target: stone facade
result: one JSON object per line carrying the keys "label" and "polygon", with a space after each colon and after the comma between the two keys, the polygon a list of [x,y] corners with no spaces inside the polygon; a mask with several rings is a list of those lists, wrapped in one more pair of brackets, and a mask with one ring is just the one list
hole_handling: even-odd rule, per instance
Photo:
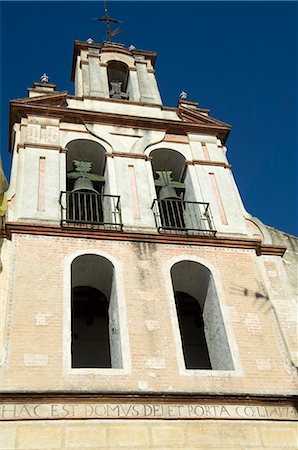
{"label": "stone facade", "polygon": [[[297,415],[295,407],[297,352],[295,311],[297,294],[295,267],[297,260],[297,239],[264,226],[245,211],[227,159],[225,143],[231,127],[212,118],[195,103],[180,100],[177,109],[162,106],[154,74],[155,53],[127,49],[111,43],[100,45],[75,42],[73,66],[76,96],[55,92],[55,85],[35,83],[27,99],[12,101],[11,145],[13,161],[6,222],[1,234],[1,323],[0,334],[1,378],[1,449],[136,448],[140,449],[211,448],[247,449],[296,448],[295,436]],[[108,305],[106,338],[109,342],[110,364],[83,363],[81,349],[75,364],[74,348],[85,326],[80,323],[85,289],[97,290]],[[190,300],[196,300],[196,314],[200,311],[210,366],[191,365],[186,356],[187,344],[182,332],[181,317],[189,324]],[[76,190],[76,162],[92,163],[92,170],[79,178],[93,180],[93,190]],[[102,309],[86,316],[90,326],[103,321]],[[120,92],[115,94],[115,72],[122,81]],[[89,332],[87,353],[93,351],[94,339]],[[81,297],[76,310],[74,300],[79,289]],[[174,177],[165,183],[165,169]],[[172,196],[164,197],[164,186]],[[180,311],[178,296],[184,306]]]}

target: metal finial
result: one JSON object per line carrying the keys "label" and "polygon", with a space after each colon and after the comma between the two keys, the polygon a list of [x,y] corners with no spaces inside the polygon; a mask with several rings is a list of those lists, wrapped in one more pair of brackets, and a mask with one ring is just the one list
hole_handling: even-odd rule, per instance
{"label": "metal finial", "polygon": [[95,19],[95,20],[106,23],[106,35],[105,40],[110,41],[112,41],[112,38],[120,33],[121,33],[120,27],[114,30],[112,30],[111,23],[123,23],[122,21],[109,17],[107,8],[107,4],[106,0],[104,0],[104,5],[105,15],[101,17]]}
{"label": "metal finial", "polygon": [[40,82],[45,83],[49,83],[49,77],[45,72],[42,76],[41,74],[40,81]]}
{"label": "metal finial", "polygon": [[185,91],[181,91],[179,95],[179,99],[182,100],[186,100],[188,95]]}

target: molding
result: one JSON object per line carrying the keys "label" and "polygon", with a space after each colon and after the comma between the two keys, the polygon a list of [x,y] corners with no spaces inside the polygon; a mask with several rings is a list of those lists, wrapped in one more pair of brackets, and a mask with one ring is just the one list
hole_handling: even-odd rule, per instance
{"label": "molding", "polygon": [[107,401],[116,400],[122,401],[129,400],[136,400],[141,402],[145,400],[174,400],[175,402],[196,401],[217,401],[221,400],[227,402],[237,402],[242,401],[246,403],[260,402],[269,403],[276,403],[296,405],[298,400],[297,395],[293,393],[282,395],[283,394],[268,393],[268,394],[227,392],[228,393],[220,392],[209,393],[203,392],[178,392],[164,393],[154,392],[140,393],[140,391],[111,391],[93,392],[91,391],[85,392],[81,390],[68,392],[64,390],[40,391],[39,392],[26,390],[26,392],[19,391],[11,392],[0,392],[0,401],[26,401],[33,402],[37,400],[51,400],[55,399],[60,400],[76,400],[80,399],[86,401],[90,400],[91,402],[95,400]]}
{"label": "molding", "polygon": [[187,105],[191,107],[194,107],[196,110],[199,104],[198,102],[195,102],[187,100],[179,100],[178,103],[179,106],[184,106],[185,104],[187,108]]}
{"label": "molding", "polygon": [[[161,110],[162,109],[162,105],[157,103],[151,103],[138,101],[128,100],[117,99],[108,97],[101,97],[86,95],[80,97],[71,96],[67,98],[70,98],[82,101],[85,99],[89,100],[93,100],[107,102],[133,105],[149,107],[157,108]],[[86,111],[84,110],[76,110],[79,111]],[[172,110],[176,111],[176,108]]]}
{"label": "molding", "polygon": [[232,166],[230,164],[223,162],[219,161],[195,160],[189,160],[184,163],[187,165],[201,165],[216,166],[223,167],[226,169],[231,169]]}
{"label": "molding", "polygon": [[[88,111],[71,108],[66,108],[37,104],[32,105],[28,104],[18,103],[18,100],[11,102],[11,117],[10,126],[28,114],[40,116],[50,116],[60,118],[63,122],[78,123],[86,122],[100,124],[124,126],[131,128],[137,128],[161,131],[166,131],[171,130],[171,134],[191,133],[204,134],[208,134],[219,137],[224,143],[229,133],[230,128],[225,126],[214,124],[216,123],[205,123],[185,122],[177,120],[172,120],[157,118],[102,112]],[[119,100],[111,99],[105,99],[106,101],[119,102]],[[93,97],[84,97],[88,99]],[[142,103],[135,103],[141,105]]]}
{"label": "molding", "polygon": [[113,157],[111,158],[118,157],[130,158],[139,159],[143,159],[146,161],[151,161],[152,159],[152,157],[150,157],[144,154],[131,153],[117,152],[108,152],[110,153],[106,153],[106,157]]}
{"label": "molding", "polygon": [[49,144],[37,143],[33,143],[25,142],[22,144],[17,144],[17,150],[18,152],[20,148],[30,147],[34,148],[38,148],[50,150],[56,150],[60,152],[67,151],[67,149],[65,149],[61,146],[53,145]]}
{"label": "molding", "polygon": [[[183,120],[192,122],[196,123],[199,120],[207,124],[218,126],[229,129],[230,132],[232,126],[228,124],[213,118],[209,116],[202,114],[198,108],[194,108],[186,107],[178,103],[178,109],[177,113],[183,122]],[[193,105],[197,105],[194,102]]]}
{"label": "molding", "polygon": [[5,225],[5,237],[11,240],[12,234],[26,234],[33,235],[56,236],[68,238],[73,238],[101,240],[126,241],[135,242],[151,242],[159,244],[171,244],[182,245],[203,246],[219,248],[229,248],[254,250],[258,256],[265,255],[278,256],[282,257],[286,251],[286,247],[270,245],[262,245],[261,241],[252,239],[238,238],[224,238],[205,235],[181,235],[141,232],[113,231],[107,231],[69,228],[57,226],[10,222]]}
{"label": "molding", "polygon": [[127,49],[124,47],[118,47],[112,45],[110,46],[102,46],[100,51],[99,54],[102,53],[118,53],[126,55],[130,57],[131,59],[132,55],[131,51]]}
{"label": "molding", "polygon": [[[32,105],[30,106],[37,105],[47,105],[48,108],[55,107],[65,107],[68,94],[68,91],[62,91],[60,92],[43,90],[41,95],[12,100],[10,101],[10,105],[17,104],[19,109],[23,113],[22,107],[26,107],[28,105]],[[32,89],[33,92],[36,92],[36,89]]]}
{"label": "molding", "polygon": [[[167,111],[177,112],[177,107],[173,107],[165,106],[161,104],[146,103],[142,102],[137,102],[129,101],[129,104],[133,104],[145,106],[150,106],[154,107],[159,108],[162,110]],[[81,101],[85,98],[90,99],[94,99],[100,101],[105,101],[109,100],[114,101],[120,101],[121,103],[121,100],[107,98],[101,97],[80,96],[79,96],[69,94],[66,99],[69,99]],[[199,111],[204,113],[209,113],[210,110],[206,109],[202,109],[198,108]]]}
{"label": "molding", "polygon": [[[273,245],[269,245],[263,244],[257,250],[257,254],[258,256],[262,255],[277,256],[283,256],[286,250],[286,248]],[[282,255],[281,252],[281,251],[283,251]]]}
{"label": "molding", "polygon": [[165,136],[165,137],[162,142],[176,143],[189,144],[189,140],[188,135],[176,135],[168,133]]}

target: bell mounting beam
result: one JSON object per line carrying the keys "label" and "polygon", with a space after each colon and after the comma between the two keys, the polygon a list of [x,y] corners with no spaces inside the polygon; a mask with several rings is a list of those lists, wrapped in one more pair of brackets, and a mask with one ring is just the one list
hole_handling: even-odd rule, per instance
{"label": "bell mounting beam", "polygon": [[185,188],[185,184],[181,182],[175,181],[172,178],[172,171],[156,171],[156,172],[159,177],[159,179],[154,180],[155,186],[162,187],[170,186],[169,187],[184,189]]}

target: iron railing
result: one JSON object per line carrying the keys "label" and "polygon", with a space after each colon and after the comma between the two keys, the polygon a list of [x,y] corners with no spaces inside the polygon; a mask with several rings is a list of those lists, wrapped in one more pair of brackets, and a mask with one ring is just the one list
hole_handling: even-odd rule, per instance
{"label": "iron railing", "polygon": [[120,196],[106,195],[98,194],[94,192],[81,191],[68,192],[64,191],[60,193],[61,217],[61,225],[68,227],[97,228],[122,230],[122,223],[120,201]]}
{"label": "iron railing", "polygon": [[156,226],[158,231],[173,232],[171,233],[180,232],[191,234],[211,234],[215,235],[216,233],[209,205],[209,203],[197,202],[169,199],[155,199],[152,205],[152,209],[154,214]]}

